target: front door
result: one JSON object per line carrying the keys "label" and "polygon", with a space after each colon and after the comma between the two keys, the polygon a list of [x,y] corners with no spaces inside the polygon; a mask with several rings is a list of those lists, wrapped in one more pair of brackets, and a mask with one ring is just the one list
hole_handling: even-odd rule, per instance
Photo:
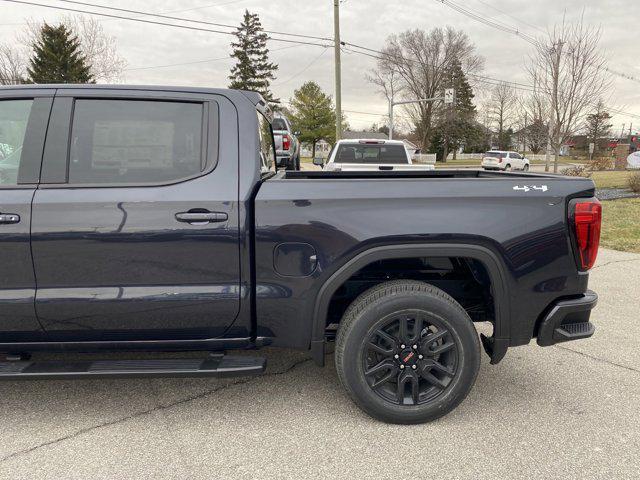
{"label": "front door", "polygon": [[[234,116],[220,129],[218,100],[181,93],[170,96],[162,92],[142,94],[128,91],[59,90],[55,101],[43,161],[42,184],[34,196],[32,237],[34,262],[38,285],[36,304],[37,315],[52,340],[103,341],[164,340],[211,338],[221,335],[234,321],[239,311],[240,285],[238,213],[237,153],[219,155],[219,137],[236,138],[237,133],[226,131],[238,123]],[[224,104],[227,114],[236,115]]]}
{"label": "front door", "polygon": [[37,320],[34,307],[35,281],[30,245],[31,203],[37,185],[45,133],[54,91],[30,89],[17,90],[5,90],[0,93],[0,272],[0,343],[42,340],[42,329]]}

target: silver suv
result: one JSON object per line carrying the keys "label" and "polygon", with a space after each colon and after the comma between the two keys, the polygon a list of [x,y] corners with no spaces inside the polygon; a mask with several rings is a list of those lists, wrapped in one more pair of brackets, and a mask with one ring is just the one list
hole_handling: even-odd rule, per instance
{"label": "silver suv", "polygon": [[300,144],[297,138],[298,132],[293,132],[290,122],[286,117],[280,114],[276,114],[273,119],[272,123],[272,127],[276,151],[276,164],[278,168],[284,168],[287,170],[300,170]]}

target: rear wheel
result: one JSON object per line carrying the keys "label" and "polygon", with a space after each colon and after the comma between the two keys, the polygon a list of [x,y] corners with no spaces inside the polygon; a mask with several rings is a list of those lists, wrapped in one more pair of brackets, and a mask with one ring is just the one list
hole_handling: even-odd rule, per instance
{"label": "rear wheel", "polygon": [[480,345],[475,328],[466,312],[456,301],[440,289],[426,283],[413,281],[392,281],[380,285],[365,292],[354,301],[343,317],[336,340],[335,361],[339,378],[351,397],[365,412],[382,421],[407,424],[427,422],[444,415],[456,407],[466,396],[475,382],[480,363]]}
{"label": "rear wheel", "polygon": [[505,167],[505,171],[512,171],[512,168],[510,164],[507,164]]}

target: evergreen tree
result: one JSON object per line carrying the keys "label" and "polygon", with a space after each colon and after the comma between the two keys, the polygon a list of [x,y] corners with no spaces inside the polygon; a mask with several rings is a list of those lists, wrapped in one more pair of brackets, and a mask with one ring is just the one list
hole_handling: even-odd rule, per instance
{"label": "evergreen tree", "polygon": [[476,109],[473,103],[474,93],[462,69],[461,62],[455,56],[447,68],[445,74],[445,82],[446,88],[453,88],[455,92],[455,103],[451,105],[445,105],[440,109],[438,123],[435,129],[431,144],[441,161],[445,161],[449,151],[453,148],[454,154],[463,145],[470,145],[477,142],[475,121]]}
{"label": "evergreen tree", "polygon": [[40,35],[32,46],[33,51],[27,71],[29,82],[42,84],[55,83],[95,83],[90,71],[90,67],[80,49],[80,41],[65,25],[51,26],[46,23],[41,28]]}
{"label": "evergreen tree", "polygon": [[312,144],[312,156],[315,156],[315,151],[316,143],[320,140],[324,140],[330,143],[335,143],[336,116],[331,97],[323,92],[318,84],[312,81],[308,81],[298,89],[294,91],[294,96],[290,102],[292,109],[292,114],[291,119],[294,130],[300,131],[299,141]]}
{"label": "evergreen tree", "polygon": [[231,82],[228,88],[247,90],[258,92],[269,102],[276,101],[269,89],[270,83],[275,77],[275,72],[279,67],[268,60],[267,36],[264,32],[257,14],[252,14],[245,10],[243,20],[235,33],[237,41],[232,43],[233,52],[231,56],[237,59],[236,65],[232,68],[229,78]]}
{"label": "evergreen tree", "polygon": [[608,137],[611,133],[612,124],[610,123],[611,115],[607,112],[603,101],[601,99],[596,103],[594,111],[586,116],[585,127],[586,136],[588,141],[594,143],[595,151],[598,152],[600,140],[603,138]]}

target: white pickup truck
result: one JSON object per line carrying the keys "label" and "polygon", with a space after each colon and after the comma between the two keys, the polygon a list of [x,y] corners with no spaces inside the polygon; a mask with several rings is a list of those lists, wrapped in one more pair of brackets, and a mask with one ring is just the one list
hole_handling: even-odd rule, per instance
{"label": "white pickup truck", "polygon": [[339,140],[328,156],[326,165],[323,158],[314,158],[314,164],[322,166],[327,171],[375,171],[380,170],[384,171],[411,170],[423,171],[436,169],[433,164],[414,164],[403,142],[395,140],[363,139]]}

